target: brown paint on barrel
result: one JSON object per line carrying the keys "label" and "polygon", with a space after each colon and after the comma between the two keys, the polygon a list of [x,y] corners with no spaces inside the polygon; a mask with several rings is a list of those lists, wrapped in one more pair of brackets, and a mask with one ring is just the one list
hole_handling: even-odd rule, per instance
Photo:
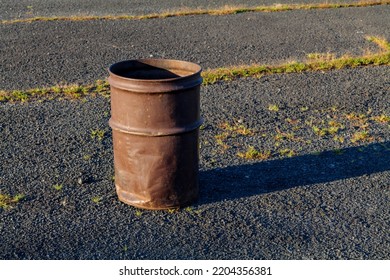
{"label": "brown paint on barrel", "polygon": [[202,82],[200,65],[184,61],[160,59],[142,59],[136,60],[122,61],[111,66],[109,80],[111,91],[111,114],[110,125],[113,131],[115,178],[116,191],[120,200],[126,203],[137,207],[149,209],[164,209],[180,207],[191,203],[198,197],[199,128],[203,121],[200,115],[200,86]]}

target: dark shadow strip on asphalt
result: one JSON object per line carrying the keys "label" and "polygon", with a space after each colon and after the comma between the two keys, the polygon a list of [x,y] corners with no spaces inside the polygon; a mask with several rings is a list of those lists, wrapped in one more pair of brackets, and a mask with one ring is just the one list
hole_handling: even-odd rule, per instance
{"label": "dark shadow strip on asphalt", "polygon": [[233,200],[263,194],[299,187],[305,187],[316,184],[325,183],[382,172],[390,170],[390,142],[383,143],[375,143],[364,146],[353,147],[335,151],[325,151],[319,154],[312,154],[288,158],[279,159],[213,169],[200,172],[200,176],[201,198],[197,204],[205,204],[229,200]]}

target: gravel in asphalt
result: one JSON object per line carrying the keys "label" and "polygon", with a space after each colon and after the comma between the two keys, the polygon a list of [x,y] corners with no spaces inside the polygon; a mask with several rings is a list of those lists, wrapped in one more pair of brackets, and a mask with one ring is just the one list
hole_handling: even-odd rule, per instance
{"label": "gravel in asphalt", "polygon": [[380,36],[390,40],[390,21],[386,20],[390,11],[389,6],[375,7],[284,12],[274,13],[247,13],[224,16],[193,16],[137,21],[109,21],[67,22],[41,22],[5,25],[0,25],[0,89],[23,89],[54,85],[61,82],[70,83],[89,83],[106,77],[109,65],[122,60],[153,57],[187,60],[198,63],[204,68],[255,63],[266,64],[274,64],[287,61],[305,59],[307,54],[317,52],[324,53],[329,52],[341,55],[348,53],[361,55],[368,50],[378,51],[378,46],[365,40],[365,36]]}
{"label": "gravel in asphalt", "polygon": [[238,6],[250,7],[263,5],[305,3],[340,3],[352,3],[357,2],[352,0],[345,0],[341,1],[337,0],[301,0],[297,1],[293,0],[244,0],[171,0],[167,1],[149,0],[112,0],[108,1],[104,0],[83,0],[85,1],[73,0],[60,1],[54,0],[20,0],[16,1],[10,0],[0,0],[0,5],[2,8],[0,12],[0,20],[44,16],[48,17],[57,16],[92,15],[116,15],[121,14],[136,15],[140,15],[152,13],[159,13],[169,11],[175,11],[188,8],[195,9],[199,8],[204,9],[213,9],[225,6]]}
{"label": "gravel in asphalt", "polygon": [[[0,104],[0,192],[9,195],[25,194],[26,198],[7,209],[0,209],[0,259],[389,259],[390,191],[390,134],[389,123],[379,121],[375,116],[390,115],[389,83],[390,67],[367,67],[337,71],[268,76],[258,79],[251,78],[219,83],[201,88],[202,114],[207,122],[201,131],[200,166],[201,197],[193,206],[174,212],[137,210],[118,201],[115,193],[111,134],[108,122],[110,115],[109,100],[103,97],[71,101],[49,101],[13,104],[9,103]],[[267,160],[248,160],[236,156],[250,145],[262,151],[272,150],[272,157]],[[328,127],[331,122],[341,129],[333,135],[318,136],[312,126]],[[253,131],[253,135],[243,135],[226,128],[226,122],[232,126],[241,125]],[[105,131],[104,139],[92,138],[91,131],[98,129]],[[353,142],[355,132],[368,131],[367,137]],[[222,146],[215,137],[225,133],[229,136],[221,138],[228,147]],[[280,149],[288,149],[295,153],[281,155]]]}

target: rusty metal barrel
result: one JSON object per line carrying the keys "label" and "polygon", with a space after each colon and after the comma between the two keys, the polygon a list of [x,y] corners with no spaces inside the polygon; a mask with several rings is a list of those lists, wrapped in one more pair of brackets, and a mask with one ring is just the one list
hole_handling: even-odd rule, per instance
{"label": "rusty metal barrel", "polygon": [[118,62],[109,68],[110,75],[108,80],[111,88],[111,118],[109,122],[113,133],[113,143],[116,192],[120,201],[133,206],[146,209],[165,209],[181,207],[192,203],[197,199],[199,190],[198,176],[199,162],[199,128],[204,121],[200,116],[200,86],[202,82],[200,66],[194,63],[176,60],[160,59],[140,59]]}

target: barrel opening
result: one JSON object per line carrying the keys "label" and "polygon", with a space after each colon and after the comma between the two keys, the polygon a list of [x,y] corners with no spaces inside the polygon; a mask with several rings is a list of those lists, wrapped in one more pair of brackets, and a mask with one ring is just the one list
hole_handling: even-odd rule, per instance
{"label": "barrel opening", "polygon": [[161,80],[174,79],[191,75],[200,70],[198,69],[192,69],[192,67],[182,67],[185,65],[177,65],[174,63],[167,63],[170,61],[150,60],[133,60],[129,61],[125,61],[115,64],[110,67],[110,72],[118,76],[131,79],[142,80]]}

